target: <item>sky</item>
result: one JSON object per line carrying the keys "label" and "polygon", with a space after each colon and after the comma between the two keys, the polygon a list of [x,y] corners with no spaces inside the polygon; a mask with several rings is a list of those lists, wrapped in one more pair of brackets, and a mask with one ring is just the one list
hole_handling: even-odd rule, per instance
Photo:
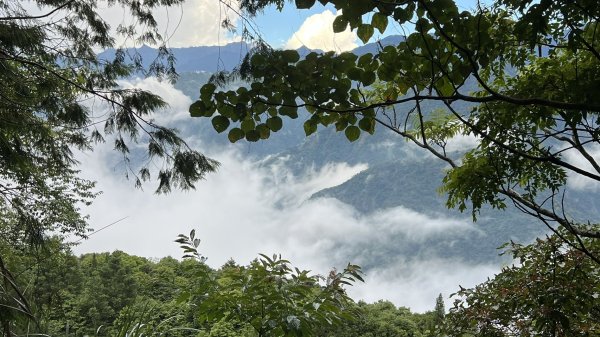
{"label": "sky", "polygon": [[[298,9],[290,2],[280,11],[273,7],[268,8],[262,13],[248,21],[241,19],[237,13],[235,1],[229,0],[224,1],[210,0],[186,0],[182,5],[159,9],[155,12],[155,16],[171,47],[185,47],[207,45],[221,45],[240,40],[239,32],[243,26],[264,38],[268,43],[277,48],[298,48],[302,45],[312,49],[331,50],[339,52],[351,50],[362,44],[357,37],[356,33],[348,30],[334,35],[331,27],[334,19],[339,14],[332,5],[323,6],[318,2],[310,9]],[[128,23],[128,16],[120,8],[103,6],[100,1],[101,13],[114,28],[120,23]],[[386,31],[382,35],[377,29],[371,41],[375,41],[389,35],[399,35],[406,34],[405,28],[391,22]],[[232,33],[221,27],[221,23],[225,17],[240,28],[237,33]],[[477,2],[472,0],[459,0],[459,7],[464,10],[473,8]],[[229,7],[223,2],[234,4]]]}

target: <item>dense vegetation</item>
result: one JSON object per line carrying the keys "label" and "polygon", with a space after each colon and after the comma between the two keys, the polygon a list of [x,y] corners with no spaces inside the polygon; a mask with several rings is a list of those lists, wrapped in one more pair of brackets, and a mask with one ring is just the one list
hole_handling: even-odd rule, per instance
{"label": "dense vegetation", "polygon": [[[563,239],[555,236],[528,246],[514,244],[507,247],[507,252],[515,257],[520,265],[507,267],[494,278],[472,289],[461,288],[454,297],[455,303],[446,314],[442,296],[432,300],[432,311],[420,315],[386,301],[369,304],[362,302],[356,303],[346,296],[342,286],[360,279],[360,270],[354,265],[341,272],[334,271],[325,276],[311,275],[306,271],[297,270],[280,257],[263,256],[244,266],[231,260],[218,269],[208,268],[200,255],[180,261],[169,257],[154,261],[120,252],[87,254],[76,257],[57,240],[52,240],[42,249],[25,258],[21,252],[11,252],[7,246],[0,247],[0,252],[6,257],[4,266],[12,272],[13,280],[23,286],[26,297],[33,307],[33,320],[12,313],[4,296],[0,312],[4,319],[11,317],[11,330],[16,336],[34,332],[58,336],[124,336],[124,333],[175,336],[342,336],[347,337],[374,336],[596,336],[600,331],[600,277],[597,266],[581,252],[568,247]],[[594,254],[600,250],[596,243],[585,242]],[[185,240],[189,252],[195,252],[192,240]]]}
{"label": "dense vegetation", "polygon": [[[29,285],[26,290],[29,301],[35,305],[35,321],[13,320],[12,333],[19,335],[34,332],[58,336],[122,336],[121,329],[131,333],[136,324],[144,324],[145,334],[176,336],[272,336],[306,334],[329,336],[383,336],[427,336],[437,323],[432,314],[413,314],[406,308],[397,308],[389,302],[379,302],[374,304],[354,303],[341,292],[340,284],[356,279],[358,270],[353,266],[342,272],[332,271],[329,275],[315,277],[306,272],[288,269],[289,263],[279,257],[263,256],[245,266],[230,261],[218,269],[212,269],[198,259],[177,260],[169,257],[154,261],[120,252],[87,254],[77,257],[53,239],[40,255],[27,261],[19,254],[6,252],[7,246],[1,247],[7,268],[11,270],[16,282]],[[330,325],[341,318],[351,323]],[[8,311],[0,310],[4,316]],[[296,315],[298,326],[294,325]]]}

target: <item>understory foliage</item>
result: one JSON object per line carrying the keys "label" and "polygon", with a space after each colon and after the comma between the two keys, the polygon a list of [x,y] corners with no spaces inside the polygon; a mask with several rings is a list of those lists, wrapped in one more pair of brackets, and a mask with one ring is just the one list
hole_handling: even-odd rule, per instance
{"label": "understory foliage", "polygon": [[[345,287],[350,286],[357,281],[363,281],[360,266],[348,264],[343,271],[332,270],[326,277],[312,274],[307,270],[301,270],[292,266],[288,260],[282,259],[280,255],[269,256],[261,254],[259,259],[253,261],[247,266],[239,266],[233,260],[225,264],[217,275],[209,275],[204,282],[197,284],[188,295],[200,301],[197,314],[201,321],[209,323],[222,322],[235,325],[236,329],[250,332],[257,337],[278,336],[313,336],[319,327],[337,326],[353,318],[352,300],[346,293]],[[188,236],[180,235],[178,240],[185,252],[201,262],[205,260],[197,251],[200,240],[194,238],[195,230]]]}
{"label": "understory foliage", "polygon": [[[218,269],[212,269],[199,259],[186,259],[182,261],[167,257],[155,262],[121,252],[90,254],[76,257],[61,245],[57,238],[45,246],[44,259],[38,260],[10,250],[11,246],[0,246],[0,251],[6,257],[6,266],[19,284],[29,283],[32,290],[24,295],[32,306],[33,320],[11,319],[11,336],[24,336],[30,333],[43,333],[52,336],[131,336],[135,335],[202,336],[313,336],[323,329],[334,329],[356,318],[360,314],[355,303],[346,294],[345,288],[361,280],[360,268],[350,265],[342,271],[333,270],[326,276],[317,275],[294,267],[287,261],[278,256],[270,257],[264,255],[246,265],[239,265],[231,260]],[[0,306],[2,317],[7,320],[12,311]]]}
{"label": "understory foliage", "polygon": [[[115,151],[122,155],[125,174],[138,186],[155,177],[158,183],[157,192],[168,192],[173,188],[189,189],[208,172],[213,171],[217,163],[190,149],[174,130],[157,124],[151,120],[151,112],[168,107],[161,98],[147,91],[120,88],[118,80],[126,77],[151,75],[166,79],[174,79],[173,57],[168,50],[152,12],[157,8],[179,5],[182,0],[134,1],[124,0],[108,1],[104,6],[121,8],[131,19],[112,27],[102,18],[96,0],[40,0],[28,1],[9,0],[0,2],[0,128],[0,245],[12,245],[15,249],[23,251],[40,249],[50,234],[85,236],[87,232],[85,219],[80,208],[90,204],[95,195],[94,183],[80,177],[74,152],[93,150],[98,142],[113,141]],[[12,316],[31,316],[30,308],[4,262],[5,256],[0,253],[0,303],[3,313],[0,317],[0,330],[6,336],[11,335]],[[132,49],[123,48],[143,43],[158,46],[159,54],[148,68],[143,68],[141,57]],[[98,58],[97,51],[113,49],[115,57],[110,60]],[[133,152],[131,144],[147,144],[146,153]]]}
{"label": "understory foliage", "polygon": [[[11,247],[0,247],[17,283],[31,285],[26,297],[32,308],[34,319],[28,320],[12,317],[12,335],[26,335],[26,331],[52,335],[95,336],[155,335],[216,337],[299,336],[346,337],[383,336],[431,337],[444,336],[597,336],[600,331],[600,278],[597,265],[583,253],[566,244],[563,238],[551,236],[530,245],[508,244],[505,252],[513,255],[516,264],[505,268],[493,278],[471,289],[460,288],[448,313],[444,311],[443,296],[432,300],[432,311],[418,315],[384,300],[370,304],[352,301],[342,288],[361,278],[359,269],[352,265],[340,272],[334,270],[327,276],[315,275],[295,268],[287,261],[279,257],[262,256],[244,266],[230,260],[218,269],[212,269],[197,258],[180,261],[170,258],[153,261],[119,252],[86,254],[77,258],[57,240],[52,240],[37,258],[10,251]],[[594,254],[600,249],[597,244],[588,239],[584,242]],[[6,318],[13,312],[1,307],[0,312]]]}
{"label": "understory foliage", "polygon": [[[506,254],[511,254],[517,264],[503,269],[496,277],[471,289],[461,288],[446,320],[446,328],[449,336],[594,336],[600,335],[600,267],[582,252],[565,243],[564,238],[555,235],[526,246],[514,243],[508,244]],[[582,242],[591,252],[598,254],[600,247],[597,241],[587,239]],[[563,230],[561,236],[570,236]]]}

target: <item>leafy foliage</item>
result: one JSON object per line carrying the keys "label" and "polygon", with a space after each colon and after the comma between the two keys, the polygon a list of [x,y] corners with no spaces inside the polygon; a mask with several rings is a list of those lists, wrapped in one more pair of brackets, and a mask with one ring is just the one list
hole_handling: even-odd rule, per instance
{"label": "leafy foliage", "polygon": [[387,336],[416,337],[435,336],[434,332],[428,328],[433,325],[431,312],[420,314],[411,313],[409,309],[404,307],[396,307],[392,302],[380,300],[374,303],[368,304],[362,301],[356,304],[356,309],[359,314],[358,319],[350,321],[341,326],[332,328],[324,327],[321,336],[352,337],[366,336],[364,337]]}
{"label": "leafy foliage", "polygon": [[11,246],[0,246],[3,256],[9,256],[5,266],[13,270],[14,280],[18,285],[30,280],[33,292],[25,294],[35,320],[19,319],[13,315],[15,310],[0,305],[0,311],[9,323],[12,335],[25,335],[28,331],[56,336],[63,335],[126,336],[143,335],[196,336],[258,336],[313,335],[320,329],[336,326],[355,316],[354,303],[345,292],[343,288],[361,279],[360,268],[350,265],[342,272],[332,271],[327,278],[300,271],[281,258],[264,256],[246,266],[240,266],[231,261],[218,270],[210,268],[196,255],[182,261],[167,257],[155,262],[120,252],[87,254],[77,258],[55,238],[53,250],[39,260],[9,251]]}
{"label": "leafy foliage", "polygon": [[[570,246],[561,236],[570,234],[562,232],[527,246],[511,244],[506,252],[512,254],[519,264],[504,268],[496,277],[472,289],[462,289],[457,293],[458,298],[446,319],[447,332],[452,336],[594,336],[600,332],[600,311],[598,266],[585,253]],[[598,248],[597,242],[588,239],[583,242],[589,250],[596,252]]]}
{"label": "leafy foliage", "polygon": [[[358,56],[351,53],[311,53],[301,60],[296,51],[282,51],[260,46],[247,58],[237,74],[252,84],[236,91],[218,91],[214,83],[202,86],[200,99],[189,108],[193,116],[210,117],[218,121],[219,132],[228,132],[230,141],[267,139],[274,130],[266,121],[271,118],[299,118],[298,109],[305,108],[309,113],[304,124],[306,135],[313,133],[319,125],[333,127],[354,142],[365,132],[373,134],[375,125],[381,125],[432,153],[450,166],[441,191],[448,194],[447,205],[464,211],[470,208],[474,219],[484,204],[504,210],[507,199],[553,228],[562,227],[579,236],[600,238],[596,219],[573,219],[569,214],[569,197],[565,198],[567,175],[577,175],[600,182],[600,167],[597,162],[599,101],[597,97],[600,41],[595,33],[598,25],[599,9],[595,1],[547,1],[499,0],[487,6],[480,4],[472,11],[460,11],[455,2],[447,0],[416,0],[396,2],[325,0],[319,3],[332,5],[342,13],[335,19],[332,29],[339,32],[350,26],[364,42],[369,40],[375,29],[382,30],[392,21],[401,26],[414,24],[410,34],[398,45],[381,47],[377,52]],[[453,157],[447,150],[447,139],[459,134],[478,138],[479,144],[461,158]],[[265,0],[241,4],[247,15],[253,15],[266,6],[284,4],[280,1]],[[432,112],[423,108],[426,101],[443,103],[443,110]],[[303,9],[314,2],[302,2],[297,5]],[[469,90],[473,81],[478,85],[475,91]],[[573,162],[572,156],[580,158],[579,164]]]}
{"label": "leafy foliage", "polygon": [[[39,7],[42,14],[36,14],[20,1],[7,1],[0,5],[0,66],[3,70],[0,75],[3,85],[0,91],[0,157],[0,210],[3,214],[0,229],[33,241],[38,240],[48,231],[68,232],[83,235],[85,224],[77,205],[85,205],[93,199],[93,183],[79,178],[73,150],[90,150],[96,142],[102,142],[107,134],[114,139],[114,149],[122,154],[129,173],[133,175],[137,186],[152,176],[149,167],[152,158],[159,158],[165,162],[157,176],[159,181],[158,192],[167,192],[173,186],[185,189],[193,188],[195,182],[215,168],[215,162],[190,149],[174,130],[156,124],[149,117],[153,111],[167,106],[160,97],[142,90],[119,88],[117,80],[138,73],[174,78],[173,58],[165,47],[152,13],[156,7],[177,5],[179,0],[156,1],[143,3],[124,1],[111,2],[112,6],[123,7],[141,27],[122,25],[116,28],[116,35],[98,13],[96,1],[53,1],[39,0],[31,4]],[[159,45],[159,58],[146,69],[142,68],[142,60],[135,53],[130,60],[115,40],[127,39]],[[147,141],[147,162],[129,160],[130,142]],[[98,59],[94,50],[117,47],[113,60]]]}
{"label": "leafy foliage", "polygon": [[[319,275],[311,275],[309,271],[292,267],[289,261],[275,255],[271,257],[260,253],[260,258],[245,266],[240,266],[231,261],[224,265],[217,274],[211,274],[205,282],[199,283],[191,289],[190,296],[199,302],[200,320],[212,324],[232,324],[236,330],[251,331],[257,336],[314,336],[318,328],[338,325],[352,317],[351,304],[353,303],[343,287],[352,285],[355,281],[362,281],[360,266],[349,264],[341,273],[333,269],[326,278]],[[194,239],[194,230],[189,237],[181,234],[177,242],[182,243],[186,257],[196,258],[202,261],[206,260],[197,253],[198,239]],[[211,335],[219,333],[211,331]]]}
{"label": "leafy foliage", "polygon": [[[36,0],[29,2],[10,0],[0,4],[0,132],[0,245],[12,244],[20,248],[27,244],[41,245],[52,234],[86,236],[86,219],[79,208],[90,204],[96,194],[93,182],[80,178],[74,152],[91,150],[95,144],[109,139],[114,142],[114,149],[123,156],[127,176],[132,175],[138,187],[155,175],[158,181],[157,192],[169,192],[172,187],[189,189],[208,172],[214,171],[218,164],[188,147],[174,130],[155,123],[151,118],[152,112],[166,107],[166,103],[158,96],[144,90],[119,88],[118,79],[138,74],[156,76],[166,79],[175,79],[174,58],[166,47],[153,14],[156,8],[180,4],[182,0],[138,1],[119,0],[106,3],[110,7],[119,7],[130,16],[132,25],[124,24],[111,28],[98,12],[98,1],[73,1]],[[145,69],[140,54],[125,49],[122,40],[137,44],[146,43],[158,46],[159,56]],[[146,157],[130,154],[132,144],[147,143]],[[116,51],[112,60],[98,58],[96,51],[111,48]],[[9,315],[4,313],[0,318],[4,335],[10,336]],[[8,270],[2,267],[0,282],[10,285],[13,281]],[[10,307],[31,316],[28,306]],[[0,297],[12,296],[7,288],[1,288]],[[152,167],[159,167],[158,172],[152,172]]]}

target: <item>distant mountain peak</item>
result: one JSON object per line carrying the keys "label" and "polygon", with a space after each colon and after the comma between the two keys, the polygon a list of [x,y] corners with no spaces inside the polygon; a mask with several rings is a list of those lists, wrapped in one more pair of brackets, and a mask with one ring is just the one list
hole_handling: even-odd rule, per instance
{"label": "distant mountain peak", "polygon": [[[251,48],[249,44],[243,41],[239,41],[220,46],[201,46],[191,47],[171,48],[176,60],[176,68],[179,73],[204,71],[212,73],[223,70],[230,71],[240,64],[245,56]],[[397,44],[404,40],[404,36],[388,36],[378,41],[361,46],[353,50],[354,53],[361,55],[369,52],[374,53],[380,48],[380,44],[384,46]],[[156,58],[157,49],[145,44],[134,49],[141,55],[145,66],[149,66],[149,63]],[[311,49],[304,46],[296,49],[302,58],[312,52],[323,53],[323,50]],[[100,59],[112,60],[114,56],[114,49],[110,49],[99,54]]]}

